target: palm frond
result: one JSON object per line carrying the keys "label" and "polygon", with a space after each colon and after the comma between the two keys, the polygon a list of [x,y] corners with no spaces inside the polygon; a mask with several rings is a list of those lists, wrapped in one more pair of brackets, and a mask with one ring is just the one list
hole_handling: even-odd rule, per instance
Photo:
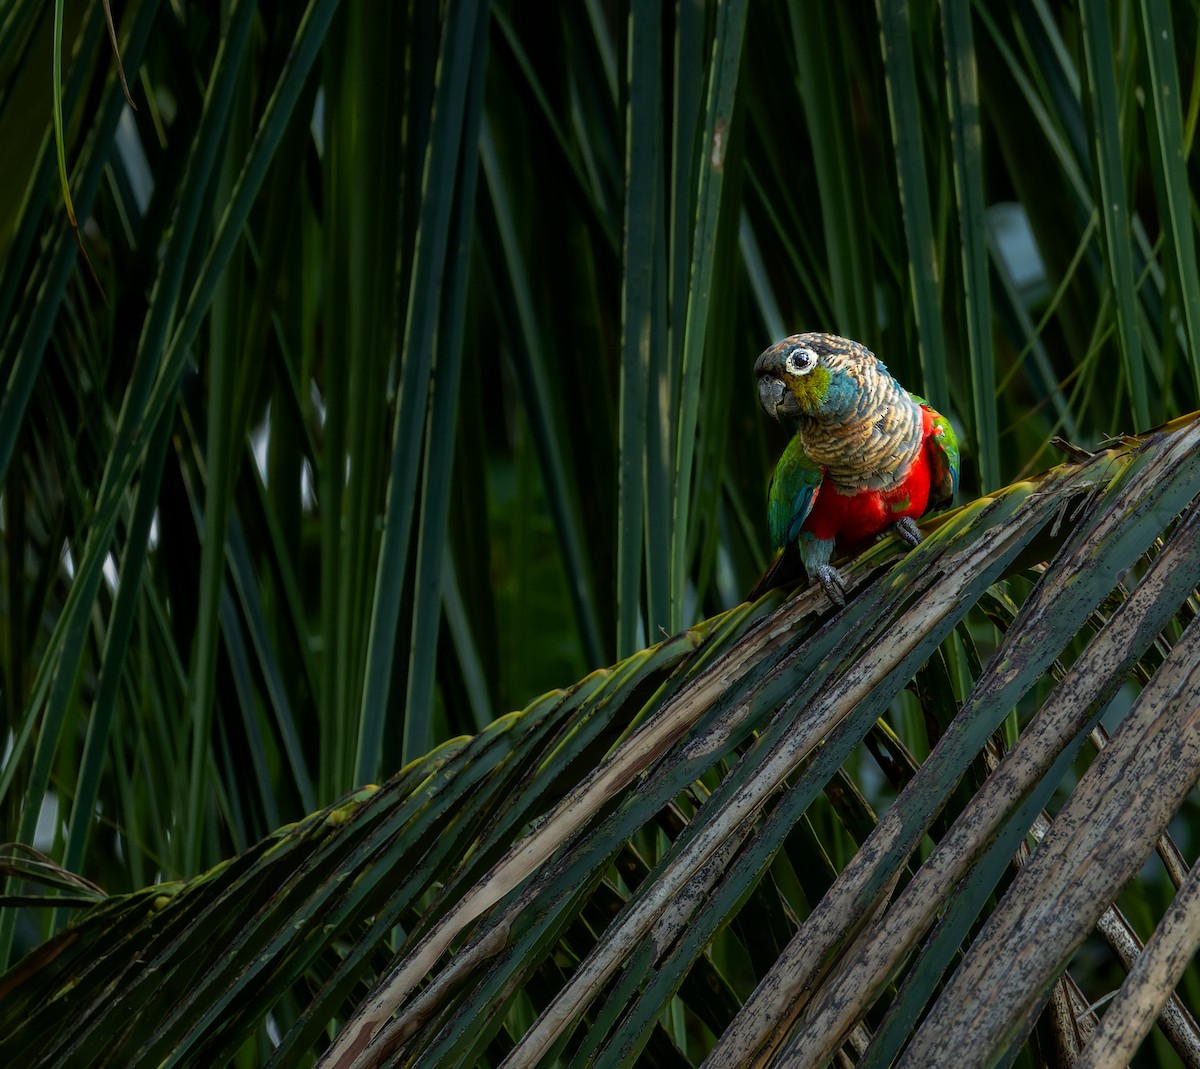
{"label": "palm frond", "polygon": [[[450,1066],[497,1056],[528,1065],[548,1057],[624,1059],[661,1039],[662,1015],[677,999],[721,1041],[708,1057],[726,1065],[785,1051],[819,1065],[864,1026],[877,999],[891,1005],[872,1058],[937,1059],[950,1050],[984,1065],[1029,1027],[1050,984],[1160,839],[1200,768],[1200,751],[1186,725],[1196,710],[1200,657],[1193,620],[1200,569],[1200,416],[1124,441],[945,515],[920,546],[898,560],[894,543],[883,543],[849,568],[859,596],[831,618],[817,586],[781,604],[777,593],[692,629],[413,763],[382,787],[365,789],[281,832],[192,882],[104,900],[4,980],[5,1048],[28,1063],[137,1064],[149,1059],[219,1060],[233,1053],[283,998],[308,1004],[273,1056],[280,1065],[314,1048],[330,1017],[348,1014],[322,1065],[414,1059]],[[856,828],[837,800],[840,767],[875,734],[911,677],[932,670],[983,601],[1053,547],[1053,553],[921,765],[911,769],[887,813]],[[739,975],[724,1000],[701,995],[705,950],[734,934],[765,897],[784,920],[789,939],[761,975]],[[861,848],[814,900],[781,875],[805,869],[795,829],[827,804]],[[1070,772],[1114,695],[1133,684],[1139,691],[1124,722],[1071,788],[1033,858],[1011,879],[1012,856]],[[945,974],[963,953],[963,964],[917,1031],[925,1007],[888,986],[911,969],[928,978]],[[1011,747],[997,733],[1025,697],[1033,700]],[[986,778],[963,802],[957,784],[990,752]],[[535,1000],[536,1020],[514,1032],[516,990]],[[1005,983],[1004,1015],[971,1002]],[[1031,952],[1028,925],[1038,909],[1051,911]],[[393,956],[387,948],[396,926],[406,933]],[[130,1012],[152,997],[156,1013]]]}
{"label": "palm frond", "polygon": [[[869,0],[787,7],[722,0],[665,5],[454,0],[396,5],[125,2],[87,5],[0,0],[0,716],[0,823],[20,846],[3,859],[1,1056],[107,1062],[309,1064],[371,1038],[363,1060],[434,1063],[693,1064],[929,1059],[963,1029],[982,985],[1004,990],[962,1055],[1042,1067],[1086,1045],[1098,1003],[1134,965],[1139,937],[1159,951],[1191,855],[1186,705],[1195,608],[1192,422],[1122,438],[1200,406],[1193,135],[1200,110],[1196,10],[1153,0],[1082,6]],[[756,406],[751,361],[774,338],[805,328],[856,336],[951,418],[964,449],[962,509],[927,521],[927,541],[910,555],[884,542],[845,569],[857,597],[832,616],[817,592],[742,604],[766,562],[766,482],[784,443]],[[1185,1049],[1200,971],[1171,964],[1147,1004],[1163,1010],[1140,1059]],[[1114,859],[1058,837],[1084,805]],[[1152,717],[1141,746],[1178,742],[1152,768],[1129,762],[1129,739]],[[1012,977],[1002,967],[1032,917],[1048,926]],[[79,255],[57,169],[62,168],[95,281]],[[1119,887],[1156,836],[1163,863]]]}

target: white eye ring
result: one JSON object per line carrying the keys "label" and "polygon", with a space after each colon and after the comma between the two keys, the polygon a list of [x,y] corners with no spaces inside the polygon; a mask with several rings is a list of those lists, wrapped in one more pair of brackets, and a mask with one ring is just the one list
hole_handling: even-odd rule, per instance
{"label": "white eye ring", "polygon": [[789,352],[785,359],[785,371],[795,375],[806,375],[814,369],[818,362],[817,354],[811,349],[804,347],[797,347]]}

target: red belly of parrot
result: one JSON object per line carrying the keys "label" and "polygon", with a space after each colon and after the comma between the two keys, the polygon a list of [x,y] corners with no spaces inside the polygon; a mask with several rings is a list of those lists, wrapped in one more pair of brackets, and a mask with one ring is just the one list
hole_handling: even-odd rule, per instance
{"label": "red belly of parrot", "polygon": [[896,486],[884,490],[862,489],[843,493],[828,478],[816,496],[812,510],[800,529],[821,540],[836,540],[838,553],[845,553],[884,531],[903,516],[918,518],[926,511],[929,497],[931,473],[927,442],[918,453],[906,475]]}

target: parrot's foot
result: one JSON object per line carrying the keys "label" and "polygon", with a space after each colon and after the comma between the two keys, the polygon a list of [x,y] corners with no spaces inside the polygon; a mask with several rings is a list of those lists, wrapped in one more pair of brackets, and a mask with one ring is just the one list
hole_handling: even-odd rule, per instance
{"label": "parrot's foot", "polygon": [[922,540],[923,536],[915,520],[910,516],[903,516],[892,525],[891,530],[902,540],[911,546],[916,547]]}
{"label": "parrot's foot", "polygon": [[815,568],[815,577],[820,583],[830,602],[840,607],[844,607],[846,603],[845,596],[846,587],[845,582],[836,568],[828,564],[821,564]]}

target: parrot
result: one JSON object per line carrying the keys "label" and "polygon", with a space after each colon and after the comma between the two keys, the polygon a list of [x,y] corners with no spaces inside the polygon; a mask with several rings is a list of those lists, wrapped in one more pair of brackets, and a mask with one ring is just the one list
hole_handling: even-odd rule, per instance
{"label": "parrot", "polygon": [[[846,582],[830,561],[834,551],[847,552],[884,533],[893,532],[912,547],[923,538],[915,520],[931,509],[950,503],[957,490],[960,462],[957,438],[949,421],[920,397],[906,391],[869,349],[857,342],[834,335],[814,332],[791,335],[766,349],[754,363],[760,402],[766,413],[795,431],[776,466],[768,493],[768,527],[775,551],[783,551],[795,544],[809,578],[818,580],[832,604],[845,605]],[[774,566],[756,588],[761,591]]]}

